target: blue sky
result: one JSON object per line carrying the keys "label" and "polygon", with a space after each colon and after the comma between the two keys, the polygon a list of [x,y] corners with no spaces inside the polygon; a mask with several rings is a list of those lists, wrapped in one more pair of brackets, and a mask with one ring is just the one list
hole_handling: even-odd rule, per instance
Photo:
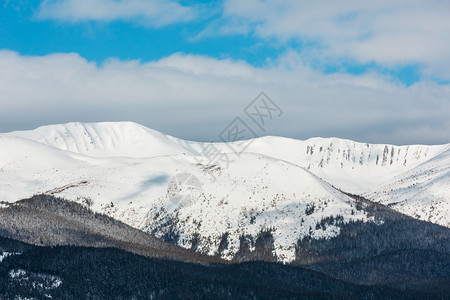
{"label": "blue sky", "polygon": [[[179,3],[186,6],[193,5],[203,7],[209,11],[195,20],[155,27],[128,20],[114,20],[108,21],[91,19],[77,22],[47,19],[40,17],[43,6],[39,1],[6,1],[3,5],[1,17],[1,33],[0,48],[13,50],[25,55],[44,55],[57,52],[74,52],[91,61],[95,61],[100,64],[111,57],[123,60],[135,60],[148,61],[157,60],[177,52],[209,56],[219,59],[228,58],[245,61],[257,67],[266,66],[284,52],[291,49],[298,51],[310,47],[307,40],[292,38],[281,42],[274,38],[262,38],[251,33],[240,34],[236,33],[198,37],[206,27],[210,26],[220,18],[222,1],[180,1]],[[328,74],[337,72],[341,73],[360,74],[374,70],[391,76],[405,85],[410,85],[421,80],[421,65],[415,62],[388,67],[372,62],[357,62],[347,58],[343,60],[333,60],[321,61],[317,59],[311,59],[307,62],[310,66]],[[431,78],[436,81],[442,82],[441,78]]]}
{"label": "blue sky", "polygon": [[[216,37],[196,38],[203,28],[217,16],[214,10],[197,20],[171,24],[157,28],[136,23],[131,20],[115,20],[108,22],[104,21],[86,20],[75,23],[56,20],[46,20],[39,17],[41,6],[38,1],[34,2],[29,1],[27,6],[21,6],[11,1],[3,5],[1,17],[1,33],[0,48],[13,50],[25,55],[44,55],[56,52],[74,52],[89,60],[99,63],[112,57],[124,60],[137,60],[148,61],[157,60],[177,52],[205,55],[217,58],[230,58],[244,60],[256,66],[262,66],[285,50],[290,45],[283,45],[273,42],[266,42],[249,35],[233,35]],[[211,6],[219,10],[219,1],[213,2],[206,7]],[[195,1],[181,1],[186,5]],[[200,3],[209,1],[197,1]]]}
{"label": "blue sky", "polygon": [[[265,133],[300,138],[315,136],[334,136],[379,143],[439,143],[450,142],[449,106],[450,54],[450,23],[448,19],[450,4],[446,1],[382,1],[363,3],[351,0],[314,2],[286,0],[274,1],[251,0],[195,1],[159,0],[53,0],[42,1],[11,0],[0,2],[0,67],[11,72],[0,72],[0,100],[4,104],[0,116],[0,131],[31,128],[51,123],[74,121],[134,121],[179,137],[200,140],[216,140],[218,132],[230,121],[263,89],[291,113]],[[42,112],[42,116],[30,116],[22,111],[28,106],[38,109],[49,105],[53,108]],[[106,90],[113,80],[117,80],[110,92]],[[366,117],[351,115],[352,110]],[[321,123],[312,126],[314,119]],[[96,90],[91,84],[96,86],[105,90]]]}

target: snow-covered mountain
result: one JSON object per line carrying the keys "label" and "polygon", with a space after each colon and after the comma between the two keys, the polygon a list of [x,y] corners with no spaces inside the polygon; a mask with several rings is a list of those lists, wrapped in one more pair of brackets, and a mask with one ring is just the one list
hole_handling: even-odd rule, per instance
{"label": "snow-covered mountain", "polygon": [[369,199],[389,206],[398,211],[419,219],[450,227],[450,144],[432,146],[420,145],[397,146],[391,145],[359,143],[353,141],[333,138],[314,138],[304,141],[293,140],[277,137],[267,137],[254,140],[247,149],[250,151],[260,153],[285,160],[306,168],[322,179],[343,191],[364,196]]}
{"label": "snow-covered mountain", "polygon": [[[235,256],[244,237],[253,247],[261,232],[270,230],[274,238],[275,253],[281,261],[293,260],[296,240],[307,235],[317,238],[339,235],[339,228],[335,223],[353,220],[375,221],[357,206],[354,200],[338,190],[361,195],[415,217],[450,227],[450,145],[432,146],[409,146],[373,145],[332,138],[328,139],[316,138],[303,141],[277,137],[264,137],[249,141],[245,153],[238,155],[232,153],[233,144],[214,144],[190,142],[168,136],[134,123],[122,122],[89,124],[73,123],[40,127],[35,130],[0,134],[0,202],[11,202],[39,193],[52,194],[82,203],[97,211],[103,212],[137,228],[151,232],[158,236],[175,240],[180,245],[209,254],[218,254],[229,259]],[[206,155],[206,149],[215,149],[226,154],[227,160],[211,161],[211,156]]]}
{"label": "snow-covered mountain", "polygon": [[401,212],[419,219],[450,227],[450,149],[448,146],[446,150],[423,163],[411,169],[396,176],[370,192],[363,193],[365,196],[395,209]]}
{"label": "snow-covered mountain", "polygon": [[93,157],[109,157],[118,156],[134,158],[143,158],[167,155],[180,154],[187,151],[190,153],[189,147],[183,146],[186,142],[166,135],[138,124],[130,122],[106,122],[104,123],[73,123],[45,126],[29,131],[20,131],[9,133],[7,135],[29,139],[37,142],[57,148]]}

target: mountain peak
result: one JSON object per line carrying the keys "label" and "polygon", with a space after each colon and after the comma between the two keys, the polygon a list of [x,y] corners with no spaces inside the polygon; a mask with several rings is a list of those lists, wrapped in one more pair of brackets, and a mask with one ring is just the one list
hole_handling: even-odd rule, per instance
{"label": "mountain peak", "polygon": [[70,122],[72,123],[43,126],[31,131],[19,131],[8,133],[8,135],[30,139],[38,142],[64,150],[95,157],[110,157],[117,156],[137,158],[150,157],[161,155],[167,155],[183,153],[184,149],[178,139],[168,136],[139,124],[132,122],[112,122],[90,123]]}

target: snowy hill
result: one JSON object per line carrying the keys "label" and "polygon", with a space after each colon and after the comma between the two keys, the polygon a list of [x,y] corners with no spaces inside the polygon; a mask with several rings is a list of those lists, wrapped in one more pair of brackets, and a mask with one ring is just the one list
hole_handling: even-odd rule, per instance
{"label": "snowy hill", "polygon": [[379,202],[413,217],[445,226],[450,228],[450,147],[444,152],[408,171],[396,176],[391,180],[381,186],[376,188],[371,192],[365,193],[366,197],[374,199]]}
{"label": "snowy hill", "polygon": [[303,141],[277,137],[264,137],[255,140],[248,148],[248,152],[255,152],[285,160],[303,167],[332,184],[348,192],[359,194],[371,189],[375,186],[391,179],[395,176],[405,172],[449,149],[450,145],[430,146],[419,145],[405,146],[360,143],[348,140],[333,138],[313,138]]}
{"label": "snowy hill", "polygon": [[137,158],[177,154],[189,151],[189,147],[183,147],[183,141],[163,134],[132,122],[106,122],[102,123],[71,123],[65,124],[44,126],[30,131],[15,131],[6,135],[29,139],[37,142],[64,150],[95,157],[106,157],[119,156]]}
{"label": "snowy hill", "polygon": [[[450,175],[449,145],[435,146],[401,146],[364,144],[346,140],[316,138],[302,141],[276,137],[266,137],[252,140],[245,152],[239,156],[232,153],[227,144],[212,144],[229,155],[231,162],[212,163],[208,157],[201,155],[210,144],[189,142],[167,136],[133,122],[87,124],[73,123],[40,127],[35,130],[0,134],[0,202],[11,202],[39,193],[56,195],[82,203],[97,211],[103,212],[134,227],[151,232],[160,237],[170,239],[187,248],[194,248],[206,254],[218,254],[230,260],[237,252],[244,236],[252,248],[262,232],[271,231],[274,239],[275,253],[281,261],[291,261],[294,257],[294,246],[297,240],[307,235],[316,238],[338,235],[340,230],[334,223],[355,220],[375,221],[355,205],[355,201],[338,190],[359,194],[415,217],[449,226],[450,191],[448,187]],[[183,180],[184,173],[193,182],[186,190],[180,192],[181,185],[174,184],[174,177]]]}

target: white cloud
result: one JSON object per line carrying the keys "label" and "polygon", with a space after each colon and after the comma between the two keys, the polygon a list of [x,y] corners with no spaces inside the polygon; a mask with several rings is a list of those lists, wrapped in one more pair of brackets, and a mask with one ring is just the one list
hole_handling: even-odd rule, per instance
{"label": "white cloud", "polygon": [[345,0],[337,1],[332,0],[314,1],[282,0],[277,1],[253,0],[242,1],[238,0],[225,0],[223,18],[220,24],[225,28],[218,28],[216,32],[232,32],[236,23],[241,25],[237,33],[242,34],[242,29],[247,28],[247,34],[253,33],[263,38],[275,38],[281,41],[296,39],[304,42],[324,60],[353,59],[361,63],[373,62],[389,67],[407,64],[416,64],[424,66],[427,75],[434,76],[444,79],[450,79],[450,61],[447,56],[450,51],[450,17],[450,2],[438,0],[406,0],[392,1],[388,0],[372,1]]}
{"label": "white cloud", "polygon": [[174,0],[44,0],[38,11],[37,18],[74,22],[91,20],[104,21],[123,20],[147,26],[162,26],[179,22],[186,22],[208,17],[210,24],[203,24],[203,30],[188,40],[195,41],[201,38],[220,35],[237,34],[244,35],[253,34],[264,39],[275,39],[282,43],[292,39],[302,42],[301,54],[310,61],[314,59],[314,64],[337,64],[347,62],[359,64],[368,64],[375,63],[384,67],[394,69],[407,65],[420,66],[423,77],[445,81],[450,80],[450,61],[447,56],[450,51],[450,17],[450,2],[442,0],[401,0],[397,1],[385,0],[374,1],[340,0],[301,1],[297,0],[225,0],[217,5],[197,5],[185,6]]}
{"label": "white cloud", "polygon": [[0,131],[5,131],[71,121],[110,121],[131,120],[179,137],[207,140],[218,140],[217,135],[236,116],[246,117],[241,110],[261,91],[265,91],[285,112],[281,118],[274,121],[268,128],[267,134],[304,138],[315,136],[335,136],[363,141],[401,144],[408,143],[450,143],[450,86],[436,84],[432,82],[421,82],[408,87],[393,84],[377,73],[355,76],[342,74],[324,75],[305,66],[295,52],[288,52],[270,67],[256,68],[242,61],[222,60],[201,56],[177,54],[152,62],[110,60],[100,65],[90,62],[76,54],[55,54],[44,56],[23,56],[11,51],[0,51]]}
{"label": "white cloud", "polygon": [[197,17],[198,13],[197,8],[193,7],[184,6],[175,1],[167,0],[91,0],[44,0],[39,9],[38,18],[45,19],[54,19],[62,21],[78,22],[79,21],[102,21],[127,20],[149,26],[162,26],[175,23],[193,20]]}

